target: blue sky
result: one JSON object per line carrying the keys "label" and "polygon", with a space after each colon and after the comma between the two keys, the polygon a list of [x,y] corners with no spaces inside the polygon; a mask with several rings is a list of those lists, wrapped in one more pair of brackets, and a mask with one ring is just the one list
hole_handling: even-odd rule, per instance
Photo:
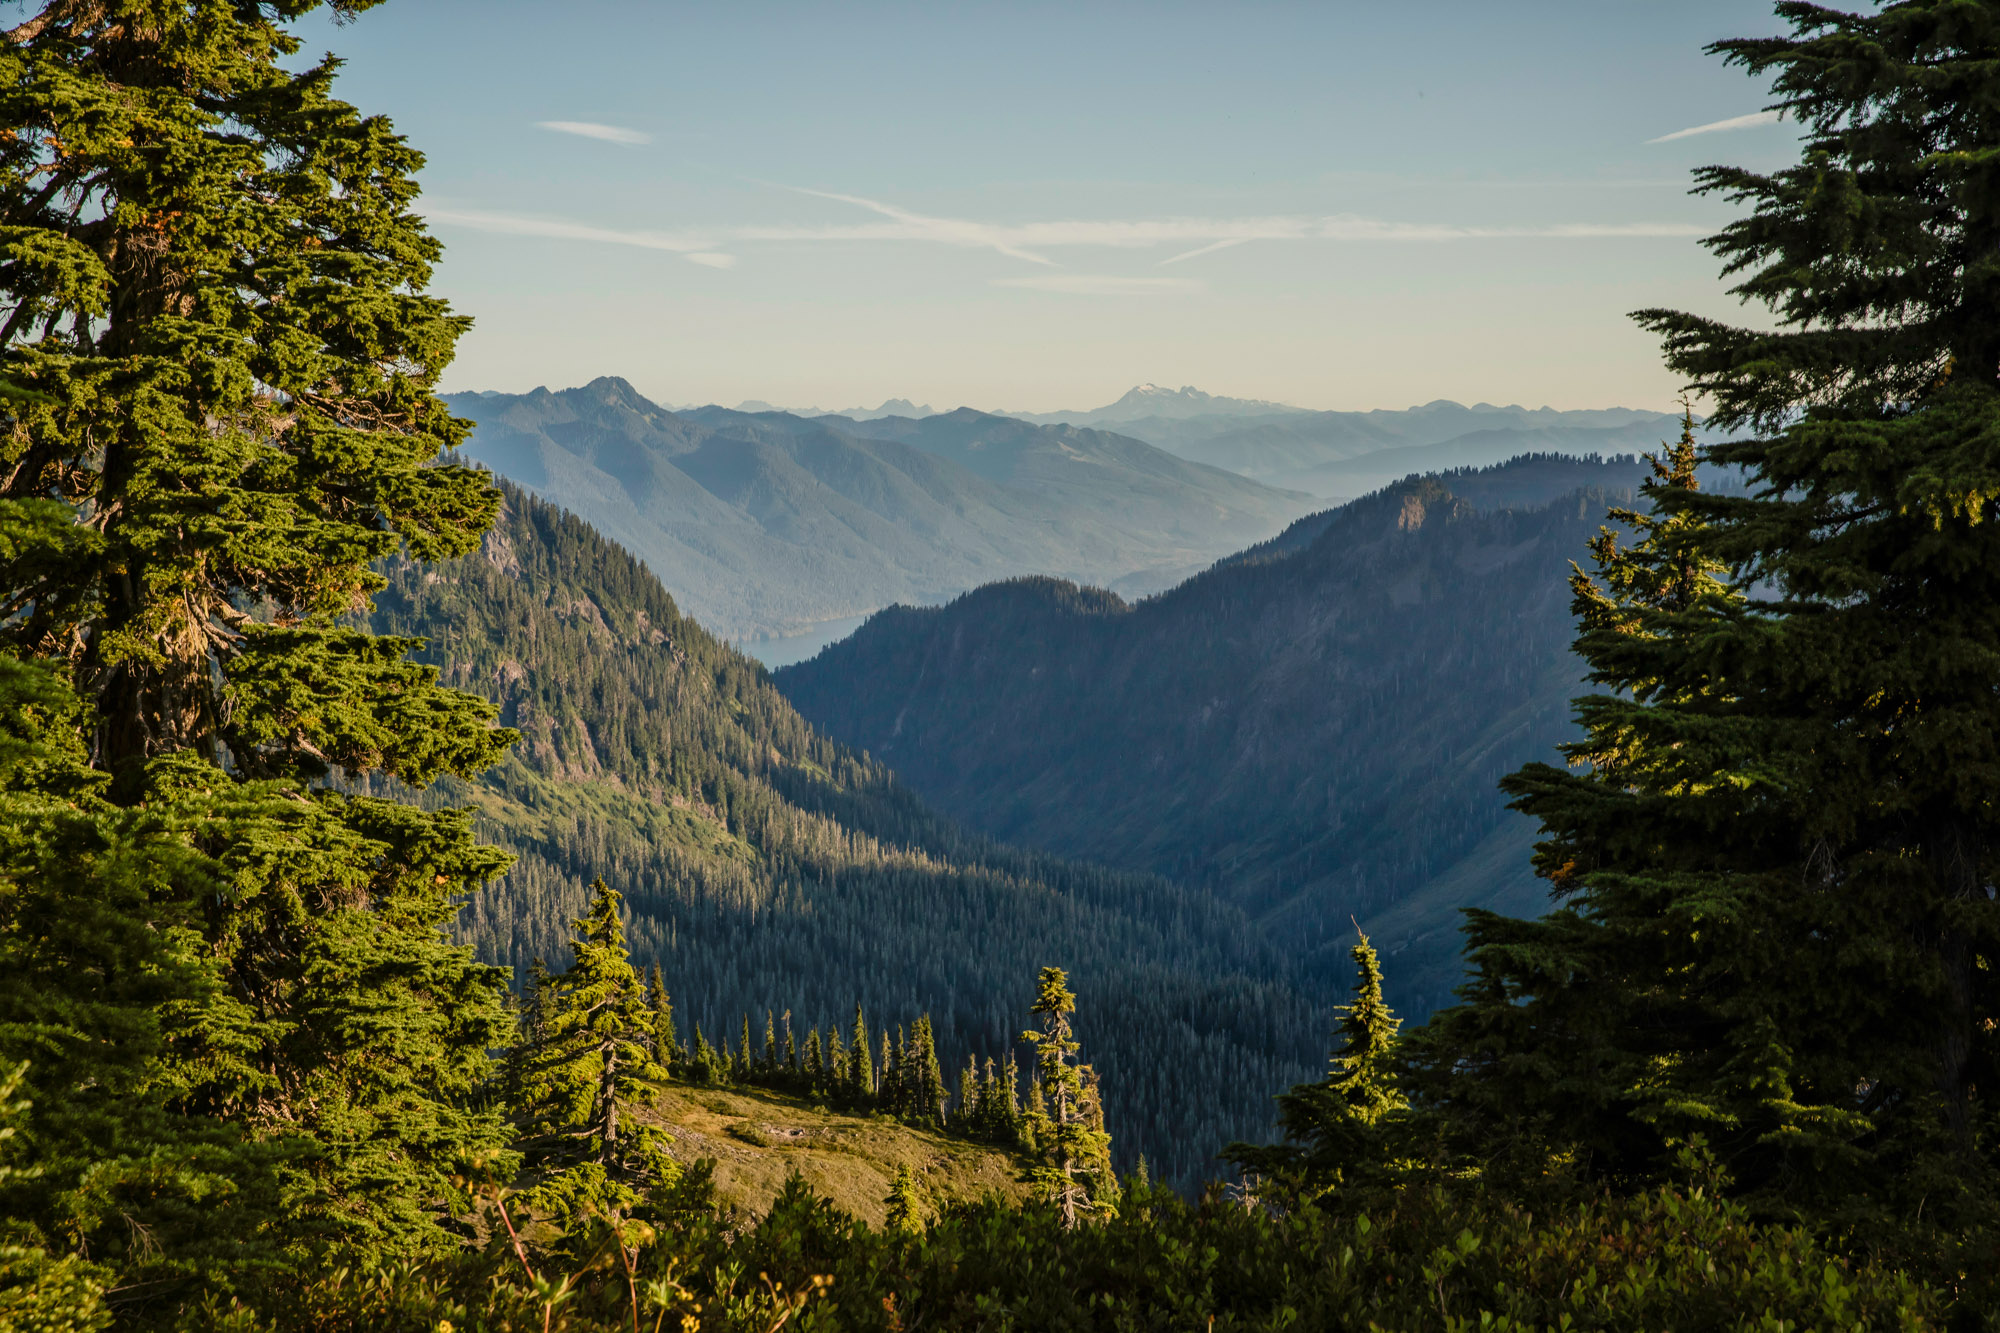
{"label": "blue sky", "polygon": [[476,321],[446,386],[517,391],[617,373],[661,401],[853,406],[897,395],[936,405],[1043,410],[1097,406],[1143,380],[1328,408],[1399,407],[1440,397],[1567,406],[1670,406],[1678,387],[1625,312],[1660,304],[1737,317],[1699,237],[1729,217],[1728,204],[1687,196],[1690,167],[1719,160],[1773,168],[1791,157],[1793,129],[1772,122],[1663,138],[1759,112],[1767,90],[1700,50],[1713,39],[1774,31],[1769,5],[1730,0],[1373,4],[707,4],[394,0],[348,24],[307,27],[307,51],[343,55],[342,95],[393,120],[429,158],[422,206],[448,248],[435,288]]}

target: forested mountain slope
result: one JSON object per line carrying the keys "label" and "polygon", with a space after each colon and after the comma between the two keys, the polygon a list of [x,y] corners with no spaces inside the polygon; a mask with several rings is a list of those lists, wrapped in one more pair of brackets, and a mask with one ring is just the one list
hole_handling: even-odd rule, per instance
{"label": "forested mountain slope", "polygon": [[1292,972],[1239,909],[1151,877],[1084,867],[995,845],[933,814],[881,764],[821,736],[788,705],[761,670],[684,617],[643,564],[575,517],[508,487],[504,512],[478,553],[448,564],[392,564],[373,621],[377,631],[425,636],[447,683],[492,697],[523,736],[506,760],[475,783],[443,783],[424,799],[474,805],[483,834],[521,855],[504,882],[472,900],[461,929],[484,957],[517,966],[540,954],[556,967],[594,875],[626,894],[634,960],[661,963],[685,1031],[698,1022],[717,1043],[749,1011],[760,1034],[766,1009],[790,1011],[794,1030],[849,1024],[857,999],[879,1025],[933,1015],[948,1069],[971,1053],[998,1055],[1022,1030],[1040,965],[1068,967],[1080,998],[1079,1035],[1100,1073],[1121,1161],[1143,1150],[1158,1170],[1185,1181],[1229,1138],[1266,1132],[1270,1094],[1321,1062],[1331,1017],[1287,981]]}
{"label": "forested mountain slope", "polygon": [[[1446,1000],[1457,973],[1457,907],[1473,903],[1534,914],[1540,894],[1528,871],[1528,822],[1506,811],[1495,781],[1566,736],[1578,679],[1565,574],[1605,515],[1603,492],[1579,492],[1539,509],[1483,511],[1426,477],[1300,523],[1289,537],[1134,606],[1107,592],[1042,579],[987,586],[942,608],[892,608],[811,661],[777,672],[776,681],[810,721],[886,763],[939,807],[994,835],[1078,857],[1165,874],[1242,908],[1316,972],[1337,968],[1357,917],[1388,953],[1391,995],[1405,1010],[1424,1011]],[[1491,474],[1472,475],[1466,489],[1505,490]]]}
{"label": "forested mountain slope", "polygon": [[1063,427],[1039,427],[965,411],[919,421],[899,417],[870,422],[705,408],[675,414],[645,399],[622,380],[607,378],[558,393],[454,395],[452,410],[478,423],[466,453],[529,490],[572,510],[643,558],[694,617],[731,639],[783,636],[899,601],[933,601],[993,579],[1034,572],[1103,583],[1160,570],[1146,588],[1166,586],[1190,569],[1272,533],[1312,506],[1309,499],[1177,458],[1138,441]]}

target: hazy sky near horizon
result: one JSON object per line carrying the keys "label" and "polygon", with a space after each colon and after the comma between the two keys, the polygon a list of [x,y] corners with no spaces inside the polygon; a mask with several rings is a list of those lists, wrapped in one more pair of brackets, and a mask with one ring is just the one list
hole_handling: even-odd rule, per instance
{"label": "hazy sky near horizon", "polygon": [[1322,408],[1400,407],[1437,398],[1575,407],[1672,405],[1678,386],[1626,312],[1660,304],[1745,319],[1698,240],[1733,215],[1726,201],[1689,197],[1690,168],[1719,160],[1767,168],[1792,160],[1795,129],[1760,116],[1769,90],[1701,49],[1715,39],[1776,31],[1769,5],[1741,0],[1512,0],[1508,3],[1115,4],[649,3],[621,0],[394,0],[348,24],[314,23],[302,58],[332,49],[346,60],[338,91],[365,111],[387,113],[428,158],[421,208],[448,249],[434,288],[475,321],[445,387],[518,391],[620,374],[657,400],[846,408],[900,395],[939,406],[1052,410],[1097,407],[1142,380]]}

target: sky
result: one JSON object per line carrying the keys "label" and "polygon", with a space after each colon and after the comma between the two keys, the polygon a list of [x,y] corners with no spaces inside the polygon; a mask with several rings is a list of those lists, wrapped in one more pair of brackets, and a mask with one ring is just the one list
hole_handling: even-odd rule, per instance
{"label": "sky", "polygon": [[1143,381],[1325,409],[1399,408],[1440,398],[1559,407],[1672,407],[1680,387],[1627,312],[1661,305],[1748,321],[1700,240],[1735,214],[1726,200],[1689,197],[1691,168],[1718,161],[1775,169],[1796,155],[1796,128],[1767,114],[1768,88],[1702,50],[1712,40],[1777,31],[1769,5],[1736,0],[1430,0],[1426,3],[1034,4],[393,0],[346,23],[309,22],[301,59],[332,51],[345,59],[338,92],[366,112],[386,114],[427,158],[420,208],[447,249],[432,288],[474,321],[443,387],[518,392],[618,374],[663,404],[767,402],[838,410],[900,396],[943,409],[1086,410]]}

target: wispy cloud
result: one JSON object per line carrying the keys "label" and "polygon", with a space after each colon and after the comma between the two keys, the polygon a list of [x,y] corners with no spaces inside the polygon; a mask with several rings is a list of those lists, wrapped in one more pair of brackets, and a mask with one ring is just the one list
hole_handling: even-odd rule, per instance
{"label": "wispy cloud", "polygon": [[1669,142],[1699,135],[1745,129],[1778,122],[1782,119],[1782,110],[1766,110],[1686,128],[1645,141],[1650,144]]}
{"label": "wispy cloud", "polygon": [[537,121],[538,127],[549,131],[629,146],[642,146],[652,142],[652,136],[645,132],[629,128],[598,123],[578,121]]}
{"label": "wispy cloud", "polygon": [[490,233],[623,246],[668,252],[709,267],[724,268],[733,266],[736,257],[716,251],[718,236],[608,228],[563,220],[482,211],[432,208],[425,210],[426,220]]}
{"label": "wispy cloud", "polygon": [[1075,274],[1048,274],[990,280],[992,286],[1081,295],[1158,295],[1198,291],[1203,288],[1203,283],[1187,279]]}
{"label": "wispy cloud", "polygon": [[930,216],[864,197],[788,186],[800,194],[856,205],[889,218],[901,228],[901,237],[975,248],[990,248],[1006,256],[1044,265],[1053,264],[1052,260],[1023,248],[1011,235],[1016,229],[965,220]]}
{"label": "wispy cloud", "polygon": [[[793,192],[853,206],[877,215],[877,220],[851,223],[711,226],[695,232],[604,227],[565,219],[443,208],[426,211],[431,221],[493,233],[643,248],[676,254],[696,264],[719,269],[735,267],[734,247],[764,243],[912,242],[984,250],[1044,268],[1059,267],[1049,252],[1066,249],[1174,249],[1159,265],[1176,265],[1251,242],[1444,243],[1473,240],[1699,237],[1713,228],[1685,222],[1567,222],[1510,226],[1484,226],[1398,220],[1352,215],[1282,215],[1229,218],[1076,219],[1002,223],[929,215],[860,196],[813,190]],[[1093,294],[1172,290],[1176,279],[1123,279],[1090,275],[1065,276],[1047,283],[1002,279],[1004,285]]]}

